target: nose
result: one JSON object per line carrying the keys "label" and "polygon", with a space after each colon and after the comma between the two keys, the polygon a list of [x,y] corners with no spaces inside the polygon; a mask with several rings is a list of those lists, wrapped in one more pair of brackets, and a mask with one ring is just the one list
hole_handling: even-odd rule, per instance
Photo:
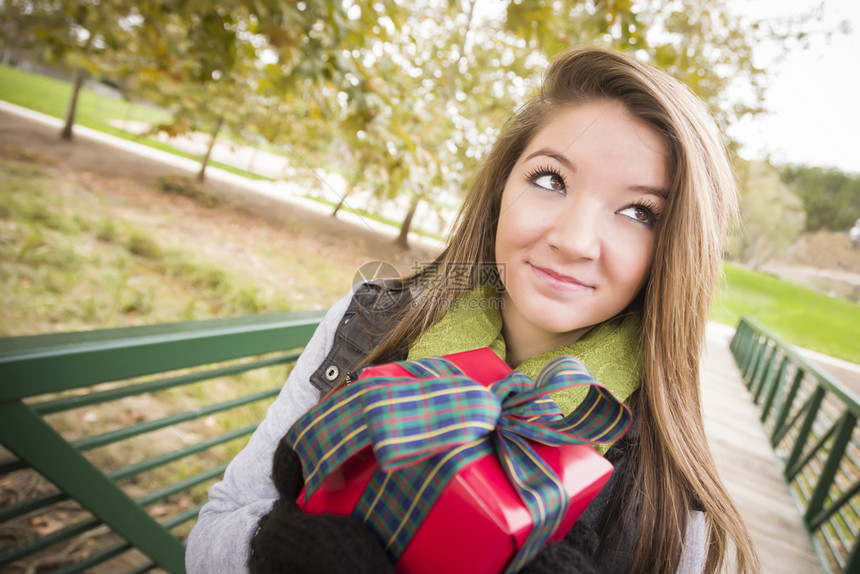
{"label": "nose", "polygon": [[599,207],[599,203],[581,195],[568,197],[563,208],[559,209],[556,213],[550,216],[552,220],[546,238],[550,248],[566,258],[573,259],[596,259],[600,256],[603,221]]}

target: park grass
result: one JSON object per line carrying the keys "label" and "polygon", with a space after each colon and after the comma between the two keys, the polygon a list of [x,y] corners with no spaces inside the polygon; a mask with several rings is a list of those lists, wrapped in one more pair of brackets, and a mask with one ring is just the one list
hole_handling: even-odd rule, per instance
{"label": "park grass", "polygon": [[[57,118],[65,118],[72,93],[72,86],[69,82],[5,66],[0,66],[0,99]],[[129,133],[112,126],[111,121],[125,121],[142,122],[153,125],[170,121],[171,116],[169,112],[154,107],[100,94],[86,87],[81,90],[76,116],[76,122],[87,127],[122,137],[128,137]]]}
{"label": "park grass", "polygon": [[195,251],[160,241],[151,231],[134,223],[113,218],[98,199],[75,189],[75,185],[33,162],[0,157],[0,336],[166,322],[287,310],[294,308],[292,303],[219,266]]}
{"label": "park grass", "polygon": [[[781,280],[775,277],[726,263],[725,279],[712,309],[711,320],[735,326],[744,313],[759,320],[787,342],[860,364],[860,307],[846,300],[834,298]],[[169,120],[167,112],[148,106],[102,95],[85,88],[81,94],[77,122],[85,126],[182,156],[199,159],[152,138],[141,137],[111,125],[111,120],[141,121],[151,124]],[[70,83],[0,65],[0,99],[59,118],[64,117],[71,93]],[[127,304],[132,308],[149,306],[147,296]],[[224,169],[247,176],[258,177],[238,169],[213,163]],[[138,240],[137,249],[146,249],[145,240]],[[103,231],[116,223],[100,222]],[[373,213],[361,212],[366,217],[382,220]],[[175,253],[170,253],[161,260],[175,260]],[[438,238],[432,234],[416,229],[416,233]],[[126,237],[135,237],[135,232],[126,230]],[[189,312],[182,312],[178,317],[187,319]],[[384,221],[398,227],[398,222]],[[160,297],[151,300],[165,301]]]}
{"label": "park grass", "polygon": [[812,350],[855,363],[860,362],[860,306],[848,300],[834,297],[784,281],[774,276],[731,264],[727,262],[724,266],[725,279],[719,290],[711,311],[711,320],[736,327],[742,315],[750,315],[787,343]]}
{"label": "park grass", "polygon": [[[113,122],[141,122],[151,125],[170,122],[171,114],[164,110],[148,105],[101,94],[85,86],[80,92],[75,120],[76,124],[185,158],[199,161],[203,158],[174,147],[153,137],[137,134],[117,127]],[[65,119],[72,93],[72,85],[68,82],[18,69],[0,65],[0,99],[16,105],[60,119]],[[218,161],[210,161],[209,165],[252,179],[265,180],[271,179]]]}
{"label": "park grass", "polygon": [[[160,235],[143,219],[121,217],[132,210],[114,181],[107,182],[105,189],[96,186],[98,179],[60,171],[35,154],[10,146],[0,149],[0,337],[110,327],[139,325],[292,310],[308,305],[294,298],[297,290],[272,291],[269,285],[220,264],[196,244],[180,243]],[[110,432],[147,420],[193,410],[220,400],[226,400],[282,386],[289,368],[284,364],[242,374],[47,415],[48,423],[68,440]],[[196,419],[127,440],[120,449],[115,443],[91,450],[87,457],[104,471],[115,470],[177,448],[177,440],[194,442],[260,421],[273,399],[265,399],[205,418]],[[123,482],[123,487],[135,497],[232,459],[248,439],[238,438],[205,452],[148,471]],[[188,203],[214,221],[212,234],[229,241],[234,237],[216,224],[229,208],[213,204],[190,187],[157,180],[150,185],[165,198],[149,204],[164,213],[179,202]],[[169,513],[177,506],[181,511],[204,501],[213,478],[165,501],[153,513]],[[43,478],[27,470],[4,481],[4,494],[37,488],[51,490]],[[54,517],[52,507],[41,514],[25,516],[8,525],[18,543],[28,536],[32,516]],[[317,285],[333,280],[328,263],[304,270],[307,283]],[[85,515],[73,506],[65,511],[63,522],[72,522]],[[109,382],[97,388],[102,391],[125,383]],[[185,524],[174,530],[184,537],[191,524]],[[329,303],[310,301],[315,308]],[[0,447],[0,458],[9,455]],[[80,394],[84,389],[65,393]],[[147,377],[132,382],[151,380]]]}
{"label": "park grass", "polygon": [[[185,152],[155,138],[137,134],[119,128],[111,122],[140,122],[152,125],[169,122],[171,117],[168,112],[148,105],[107,96],[85,87],[81,90],[76,117],[77,124],[179,156],[199,161],[201,158]],[[0,65],[0,99],[53,117],[65,119],[73,86],[68,82],[21,70]],[[402,223],[365,209],[349,209],[354,213],[399,229]],[[270,178],[211,160],[210,164],[223,170],[257,180],[270,180]],[[431,239],[444,240],[441,235],[412,227],[411,232]],[[335,207],[334,202],[306,194],[307,198]],[[326,169],[339,174],[343,170],[336,165],[331,165]],[[268,146],[269,151],[277,151]]]}

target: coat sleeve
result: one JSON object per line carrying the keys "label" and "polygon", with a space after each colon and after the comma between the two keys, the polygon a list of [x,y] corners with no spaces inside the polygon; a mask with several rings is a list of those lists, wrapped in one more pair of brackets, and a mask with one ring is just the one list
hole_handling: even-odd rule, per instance
{"label": "coat sleeve", "polygon": [[250,541],[262,516],[268,513],[278,495],[271,479],[273,453],[279,440],[298,418],[319,400],[319,391],[309,383],[309,378],[332,348],[336,330],[348,307],[352,293],[331,307],[296,363],[280,393],[244,449],[230,462],[221,481],[214,484],[209,491],[209,499],[200,512],[197,522],[188,537],[185,560],[188,573],[246,572]]}
{"label": "coat sleeve", "polygon": [[688,521],[686,533],[684,550],[678,570],[678,574],[698,574],[703,573],[707,557],[708,547],[708,534],[706,520],[704,512],[695,510],[690,513]]}

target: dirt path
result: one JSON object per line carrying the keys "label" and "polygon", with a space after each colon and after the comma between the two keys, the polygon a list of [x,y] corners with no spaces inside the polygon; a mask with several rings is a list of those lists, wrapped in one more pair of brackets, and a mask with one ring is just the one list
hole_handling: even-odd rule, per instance
{"label": "dirt path", "polygon": [[[306,233],[328,246],[345,245],[364,254],[368,260],[378,259],[390,262],[400,267],[407,267],[414,261],[425,261],[437,251],[437,246],[416,245],[407,251],[395,245],[393,231],[364,220],[349,221],[342,217],[332,218],[328,213],[261,193],[248,193],[255,188],[253,182],[243,182],[241,178],[209,168],[205,189],[217,195],[242,211],[294,233]],[[124,178],[138,182],[150,182],[162,175],[175,175],[194,177],[199,167],[195,162],[181,162],[169,163],[126,150],[79,133],[73,142],[60,140],[56,126],[31,120],[0,108],[0,146],[12,145],[36,152],[59,168],[79,172],[87,172],[113,178]]]}
{"label": "dirt path", "polygon": [[[170,161],[161,161],[79,134],[73,143],[60,141],[56,126],[4,111],[0,105],[0,156],[34,163],[51,177],[51,209],[63,217],[63,205],[72,205],[95,221],[107,220],[127,223],[167,247],[177,246],[196,257],[192,261],[210,262],[234,276],[254,276],[252,283],[262,291],[288,292],[291,309],[325,308],[348,292],[354,272],[367,261],[384,260],[408,272],[416,262],[431,260],[432,248],[400,249],[393,242],[394,232],[328,215],[258,191],[214,170],[203,187],[225,201],[213,209],[204,209],[187,197],[166,194],[151,183],[162,175],[195,176],[197,168],[193,161],[188,168]],[[123,426],[148,418],[169,416],[175,399],[161,405],[145,395],[128,399],[119,410],[97,416],[105,425],[117,422]],[[81,516],[77,507],[63,508],[32,523],[30,515],[20,519],[25,532],[30,528],[54,531]],[[13,481],[5,480],[0,498],[32,491],[34,483],[48,492],[53,489],[43,480],[22,474]],[[104,325],[82,324],[52,319],[26,325],[33,330],[13,334],[27,334],[74,330]],[[127,571],[141,561],[127,554],[95,570],[104,574]],[[170,427],[163,440],[173,445],[159,451],[162,438],[147,434],[146,443],[156,454],[176,447],[175,427]],[[144,320],[179,320],[165,300],[155,300],[161,315],[147,315]],[[180,430],[187,435],[208,432],[209,420],[189,423]],[[56,416],[51,423],[68,429],[78,422],[76,418],[95,412],[74,411],[66,424]],[[124,451],[108,461],[112,467],[121,467],[136,461],[120,459],[128,454]],[[71,544],[52,556],[65,564]],[[0,328],[16,323],[0,310]],[[120,318],[132,325],[137,319],[132,312]],[[97,435],[96,422],[89,421],[87,429]],[[12,193],[28,193],[17,188]],[[132,450],[137,456],[144,449]]]}
{"label": "dirt path", "polygon": [[[120,199],[117,216],[140,220],[146,218],[154,222],[153,229],[176,242],[193,242],[225,266],[240,266],[243,272],[260,274],[278,288],[291,288],[290,281],[300,283],[302,278],[278,268],[265,257],[265,251],[273,249],[291,252],[310,252],[315,257],[341,267],[357,266],[368,260],[389,261],[407,270],[413,261],[427,261],[433,254],[431,247],[403,251],[393,244],[393,236],[360,222],[349,222],[258,192],[229,178],[210,177],[204,188],[229,202],[227,209],[203,210],[184,200],[166,196],[145,185],[161,175],[195,176],[196,166],[184,167],[140,155],[97,140],[80,136],[72,143],[60,141],[55,126],[26,119],[0,109],[0,156],[8,149],[22,150],[36,155],[57,170],[64,171],[77,181],[92,181],[92,189],[100,189],[105,181],[112,183],[114,199]],[[348,278],[332,280],[332,298],[346,292]],[[860,372],[836,374],[843,380],[850,378],[860,386]]]}
{"label": "dirt path", "polygon": [[[392,231],[370,225],[365,221],[346,221],[308,207],[266,195],[250,184],[228,174],[219,178],[219,170],[211,169],[204,188],[229,202],[240,214],[203,213],[198,209],[186,209],[173,205],[178,211],[169,216],[159,213],[150,213],[149,217],[162,218],[164,234],[178,234],[184,227],[184,239],[204,243],[213,256],[228,265],[238,259],[245,261],[253,260],[255,255],[245,246],[238,250],[236,243],[224,240],[228,230],[245,234],[259,232],[253,226],[255,221],[267,221],[277,235],[261,234],[258,240],[260,244],[278,241],[288,250],[299,243],[315,243],[315,253],[322,258],[357,269],[363,262],[382,259],[395,265],[403,272],[408,272],[414,263],[430,260],[439,247],[423,245],[405,251],[394,244]],[[0,108],[0,154],[5,146],[15,146],[36,153],[59,169],[92,176],[147,183],[162,175],[178,175],[193,177],[199,167],[193,162],[186,162],[187,166],[181,166],[131,152],[99,140],[80,135],[72,143],[59,140],[57,127],[22,117]],[[855,392],[860,391],[860,370],[813,360],[844,382]],[[282,285],[296,280],[280,277],[270,269],[260,269]],[[142,193],[139,188],[125,193]]]}

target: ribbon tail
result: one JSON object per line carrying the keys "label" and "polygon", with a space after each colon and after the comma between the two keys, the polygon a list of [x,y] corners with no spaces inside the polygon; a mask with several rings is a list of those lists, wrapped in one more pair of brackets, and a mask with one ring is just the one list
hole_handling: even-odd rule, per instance
{"label": "ribbon tail", "polygon": [[501,430],[497,435],[497,448],[505,471],[532,517],[533,526],[522,546],[509,563],[506,573],[517,572],[532,560],[540,551],[548,539],[558,528],[569,507],[569,499],[561,481],[555,473],[528,443],[526,439],[512,432]]}
{"label": "ribbon tail", "polygon": [[377,469],[352,514],[367,525],[383,543],[385,552],[392,562],[396,562],[403,553],[444,489],[457,472],[479,458],[493,451],[489,436],[478,441],[458,446],[449,451],[435,456],[409,468],[388,472]]}

